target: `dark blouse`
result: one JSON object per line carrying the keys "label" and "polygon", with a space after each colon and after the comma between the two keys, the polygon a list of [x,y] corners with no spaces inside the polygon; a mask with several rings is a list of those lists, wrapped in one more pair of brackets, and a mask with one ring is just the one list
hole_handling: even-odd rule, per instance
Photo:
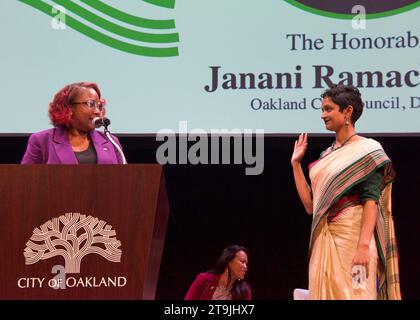
{"label": "dark blouse", "polygon": [[383,177],[383,170],[380,168],[370,175],[367,179],[360,183],[356,185],[346,192],[343,196],[351,196],[359,192],[360,202],[363,203],[369,199],[373,200],[378,203],[381,191],[381,184]]}
{"label": "dark blouse", "polygon": [[96,164],[97,162],[97,156],[96,151],[94,147],[92,141],[91,143],[90,141],[89,146],[85,151],[79,152],[74,152],[79,164]]}

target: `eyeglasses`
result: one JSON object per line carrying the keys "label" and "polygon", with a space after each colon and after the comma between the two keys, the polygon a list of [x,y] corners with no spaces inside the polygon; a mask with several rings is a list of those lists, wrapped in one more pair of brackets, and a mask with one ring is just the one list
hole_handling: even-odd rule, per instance
{"label": "eyeglasses", "polygon": [[88,100],[84,102],[74,102],[70,104],[73,105],[83,104],[87,106],[88,106],[88,108],[92,110],[96,108],[100,111],[101,111],[104,109],[105,105],[105,100],[101,99],[100,101],[90,100]]}

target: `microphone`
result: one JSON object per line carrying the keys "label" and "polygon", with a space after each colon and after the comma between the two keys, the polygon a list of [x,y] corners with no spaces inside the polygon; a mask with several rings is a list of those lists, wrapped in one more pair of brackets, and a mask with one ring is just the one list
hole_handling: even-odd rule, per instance
{"label": "microphone", "polygon": [[92,120],[92,124],[93,124],[95,128],[100,128],[98,127],[104,126],[106,129],[110,124],[111,122],[109,118],[103,117],[96,117]]}
{"label": "microphone", "polygon": [[111,134],[108,128],[111,122],[109,118],[103,117],[96,117],[92,119],[92,123],[96,129],[102,126],[104,127],[104,133],[108,139],[116,149],[120,155],[122,160],[123,165],[128,163],[127,162],[123,152],[120,146],[116,143]]}

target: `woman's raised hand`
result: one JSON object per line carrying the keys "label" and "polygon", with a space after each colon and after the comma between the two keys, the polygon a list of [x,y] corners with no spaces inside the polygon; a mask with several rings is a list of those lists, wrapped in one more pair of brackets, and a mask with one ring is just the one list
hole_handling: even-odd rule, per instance
{"label": "woman's raised hand", "polygon": [[304,156],[308,145],[307,140],[307,133],[302,133],[301,135],[300,133],[298,140],[295,141],[295,143],[293,153],[291,159],[291,164],[300,164],[300,163]]}

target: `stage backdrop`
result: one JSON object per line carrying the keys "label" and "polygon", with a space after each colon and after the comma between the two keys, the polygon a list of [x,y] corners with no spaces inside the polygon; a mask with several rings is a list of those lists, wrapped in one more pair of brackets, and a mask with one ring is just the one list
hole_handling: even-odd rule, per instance
{"label": "stage backdrop", "polygon": [[47,107],[54,93],[67,83],[82,81],[93,81],[99,84],[108,103],[108,116],[112,119],[114,131],[120,133],[154,133],[163,128],[178,129],[180,119],[188,121],[188,128],[264,129],[267,133],[326,132],[320,117],[320,93],[333,82],[351,83],[360,88],[367,108],[358,126],[359,133],[420,132],[420,35],[419,2],[414,0],[375,1],[345,1],[335,1],[259,0],[118,0],[0,0],[0,26],[2,43],[0,53],[0,78],[1,104],[0,133],[31,133],[48,127]]}

